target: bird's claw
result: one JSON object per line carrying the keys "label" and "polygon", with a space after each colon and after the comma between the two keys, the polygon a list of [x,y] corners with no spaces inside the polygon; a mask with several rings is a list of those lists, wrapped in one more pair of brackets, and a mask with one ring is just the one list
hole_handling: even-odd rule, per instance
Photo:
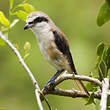
{"label": "bird's claw", "polygon": [[50,91],[54,90],[55,86],[54,81],[50,81],[46,83],[44,87],[45,92],[46,91]]}

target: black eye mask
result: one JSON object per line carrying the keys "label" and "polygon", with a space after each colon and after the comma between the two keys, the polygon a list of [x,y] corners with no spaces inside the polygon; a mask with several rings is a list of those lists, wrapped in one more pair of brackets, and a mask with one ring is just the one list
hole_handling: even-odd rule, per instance
{"label": "black eye mask", "polygon": [[36,17],[38,18],[34,19],[34,23],[44,22],[48,22],[48,19],[44,17]]}
{"label": "black eye mask", "polygon": [[42,22],[48,22],[48,19],[44,17],[38,17],[34,19],[34,21],[27,23],[30,24],[34,24]]}

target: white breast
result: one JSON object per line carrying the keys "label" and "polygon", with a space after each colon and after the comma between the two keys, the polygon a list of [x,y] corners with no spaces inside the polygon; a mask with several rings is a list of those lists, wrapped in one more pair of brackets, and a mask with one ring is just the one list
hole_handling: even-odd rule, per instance
{"label": "white breast", "polygon": [[43,24],[42,22],[42,26],[40,23],[40,26],[39,26],[32,28],[32,30],[34,33],[38,41],[38,42],[41,52],[46,59],[49,60],[50,60],[50,58],[47,53],[46,49],[50,47],[51,43],[52,41],[53,43],[54,37],[52,31],[49,30],[51,29],[50,26],[47,24],[49,23]]}
{"label": "white breast", "polygon": [[51,43],[52,41],[53,43],[53,36],[52,32],[48,32],[50,33],[44,33],[39,35],[39,39],[37,36],[39,46],[41,51],[41,52],[46,59],[49,60],[50,60],[50,58],[47,53],[46,49],[48,49],[50,47]]}

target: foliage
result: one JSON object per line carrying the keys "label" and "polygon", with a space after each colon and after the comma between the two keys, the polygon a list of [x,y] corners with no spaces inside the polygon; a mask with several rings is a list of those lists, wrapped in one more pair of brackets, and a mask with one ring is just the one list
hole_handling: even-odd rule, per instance
{"label": "foliage", "polygon": [[[110,67],[110,44],[108,44],[100,43],[97,47],[97,62],[96,67],[99,71],[99,74],[103,74],[102,75],[104,77],[108,77],[108,75]],[[100,76],[102,76],[100,75],[98,75]],[[101,78],[100,77],[100,79],[101,79]]]}
{"label": "foliage", "polygon": [[97,25],[100,26],[101,26],[105,23],[110,20],[110,0],[106,0],[105,3],[104,2],[100,9],[97,17]]}
{"label": "foliage", "polygon": [[95,103],[94,100],[94,91],[90,96],[87,103],[85,104],[88,105],[94,103]]}
{"label": "foliage", "polygon": [[[10,5],[9,14],[9,18],[8,18],[6,18],[4,13],[1,11],[0,12],[0,23],[2,24],[1,29],[1,31],[5,31],[6,33],[6,31],[11,29],[19,20],[20,19],[24,21],[26,21],[26,19],[27,15],[33,11],[35,11],[35,8],[31,5],[28,3],[25,2],[27,1],[24,1],[21,3],[15,6],[14,5],[14,0],[10,0]],[[0,45],[2,46],[6,45],[5,44],[1,38],[0,40]],[[10,18],[11,18],[13,17],[13,23],[12,20]],[[18,19],[15,18],[18,17]],[[21,8],[23,9],[20,9]]]}
{"label": "foliage", "polygon": [[[2,24],[1,29],[1,31],[5,32],[6,34],[8,30],[9,33],[9,31],[12,27],[16,25],[17,22],[19,22],[19,19],[25,21],[26,21],[26,18],[28,14],[36,10],[35,9],[32,5],[31,6],[28,2],[27,4],[26,1],[24,1],[21,3],[15,6],[14,5],[14,0],[10,0],[10,5],[9,14],[9,18],[6,18],[3,12],[1,10],[0,13],[0,23]],[[31,44],[27,43],[26,43],[25,48],[25,52],[24,59],[26,59],[29,55],[29,47],[28,50],[26,46],[30,47],[28,46]],[[4,41],[0,38],[0,46],[4,46],[5,45]],[[18,19],[15,18],[18,17]],[[11,17],[12,19],[10,19]],[[23,9],[20,9],[21,8]],[[13,23],[12,21],[13,20]]]}
{"label": "foliage", "polygon": [[24,21],[26,21],[26,16],[27,18],[28,13],[24,12],[26,11],[19,10],[14,13],[18,18],[19,18]]}
{"label": "foliage", "polygon": [[2,11],[0,11],[0,24],[1,22],[4,26],[8,27],[10,24],[9,20],[7,19]]}
{"label": "foliage", "polygon": [[[110,72],[109,74],[110,66],[110,44],[105,44],[101,42],[102,43],[98,43],[100,44],[96,47],[97,53],[97,60],[95,68],[96,69],[98,70],[98,74],[99,74],[97,77],[98,79],[102,81],[103,79],[104,78],[109,77],[110,78],[109,76]],[[94,94],[94,92],[98,90],[98,86],[93,84],[94,83],[88,82],[86,85],[86,87],[88,91],[92,91],[92,95]],[[94,97],[92,96],[91,95],[87,103],[88,104],[86,105],[91,104],[91,102],[94,102]]]}

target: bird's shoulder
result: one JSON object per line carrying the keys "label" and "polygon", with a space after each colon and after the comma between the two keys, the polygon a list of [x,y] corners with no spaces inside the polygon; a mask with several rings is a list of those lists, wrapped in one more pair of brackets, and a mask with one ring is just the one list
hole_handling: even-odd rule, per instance
{"label": "bird's shoulder", "polygon": [[61,52],[62,52],[65,56],[68,50],[69,52],[69,44],[67,39],[64,33],[59,30],[61,29],[58,29],[57,27],[53,29],[52,30],[54,36],[54,40],[56,44],[56,45]]}

